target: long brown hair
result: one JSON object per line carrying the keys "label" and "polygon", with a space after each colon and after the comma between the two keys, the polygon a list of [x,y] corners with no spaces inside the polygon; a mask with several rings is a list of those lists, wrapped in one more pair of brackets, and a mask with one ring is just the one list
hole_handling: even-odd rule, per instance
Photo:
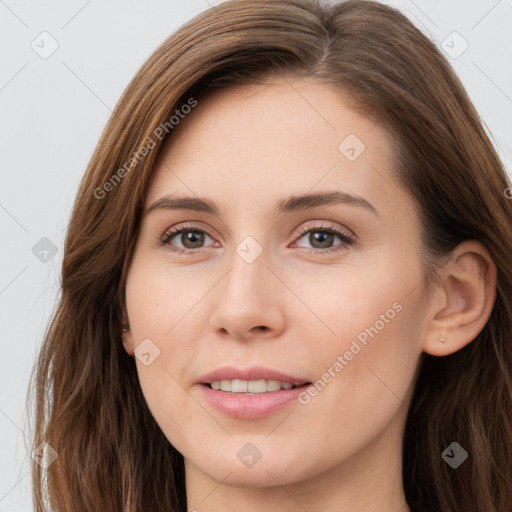
{"label": "long brown hair", "polygon": [[[436,265],[460,242],[474,238],[486,246],[498,270],[496,301],[487,325],[472,342],[452,355],[440,358],[422,354],[414,394],[408,414],[403,444],[403,483],[407,502],[413,511],[470,512],[511,512],[512,500],[512,204],[503,193],[510,185],[503,166],[462,84],[436,46],[399,11],[370,0],[351,0],[328,5],[311,0],[234,0],[212,7],[188,22],[156,49],[126,88],[104,130],[81,183],[66,236],[59,304],[47,330],[34,372],[33,389],[36,398],[34,448],[45,442],[59,455],[47,468],[33,462],[33,489],[36,511],[185,511],[186,505],[183,456],[167,441],[143,400],[134,360],[122,349],[121,329],[124,312],[124,280],[137,236],[148,178],[163,142],[177,127],[168,121],[175,111],[199,101],[209,91],[270,76],[309,77],[337,87],[351,98],[353,108],[382,124],[392,135],[397,146],[396,177],[417,203],[428,284],[435,275]],[[454,471],[440,455],[454,440],[470,454],[467,460]]]}

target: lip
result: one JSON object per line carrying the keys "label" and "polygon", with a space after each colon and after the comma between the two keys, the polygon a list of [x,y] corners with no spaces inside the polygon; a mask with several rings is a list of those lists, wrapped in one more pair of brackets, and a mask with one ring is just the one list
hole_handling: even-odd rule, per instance
{"label": "lip", "polygon": [[267,416],[286,406],[298,398],[298,396],[311,384],[308,384],[288,390],[275,391],[251,395],[238,394],[211,389],[206,383],[197,383],[203,397],[206,401],[220,412],[235,418],[242,419],[254,419]]}
{"label": "lip", "polygon": [[[308,379],[297,376],[293,376],[271,368],[260,366],[242,369],[229,366],[216,369],[200,377],[196,382],[204,399],[212,406],[222,413],[235,418],[244,419],[254,419],[267,416],[293,402],[311,384]],[[214,381],[227,380],[235,380],[235,379],[251,381],[258,380],[273,380],[291,383],[298,387],[287,390],[283,390],[247,395],[240,393],[234,393],[210,389],[209,384]]]}
{"label": "lip", "polygon": [[235,379],[251,381],[252,380],[276,380],[282,382],[289,382],[297,386],[301,386],[310,380],[296,376],[295,377],[267,367],[257,366],[244,369],[238,369],[231,366],[219,368],[200,377],[196,382],[199,384],[209,384],[214,381],[219,380],[235,380]]}

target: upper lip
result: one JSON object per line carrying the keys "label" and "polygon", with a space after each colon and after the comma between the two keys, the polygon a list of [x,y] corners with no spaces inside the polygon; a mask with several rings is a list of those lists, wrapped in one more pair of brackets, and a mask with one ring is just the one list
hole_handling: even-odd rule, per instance
{"label": "upper lip", "polygon": [[235,379],[248,381],[263,380],[274,380],[282,382],[287,382],[299,386],[309,382],[308,380],[300,377],[290,375],[267,367],[259,366],[242,369],[238,369],[231,366],[227,366],[212,371],[200,377],[197,381],[197,383],[210,384],[214,381],[227,380],[235,380]]}

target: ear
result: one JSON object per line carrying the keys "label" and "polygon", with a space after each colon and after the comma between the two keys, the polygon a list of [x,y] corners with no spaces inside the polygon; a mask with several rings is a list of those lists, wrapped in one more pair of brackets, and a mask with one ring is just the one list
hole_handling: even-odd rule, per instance
{"label": "ear", "polygon": [[424,352],[436,356],[443,356],[456,352],[474,340],[484,327],[490,316],[496,297],[496,267],[489,253],[483,244],[474,240],[461,242],[454,250],[448,263],[437,272],[439,279],[429,305],[426,328],[422,345]]}
{"label": "ear", "polygon": [[134,347],[133,340],[131,334],[130,328],[126,322],[123,322],[122,327],[122,342],[124,347],[126,351],[130,356],[134,356]]}

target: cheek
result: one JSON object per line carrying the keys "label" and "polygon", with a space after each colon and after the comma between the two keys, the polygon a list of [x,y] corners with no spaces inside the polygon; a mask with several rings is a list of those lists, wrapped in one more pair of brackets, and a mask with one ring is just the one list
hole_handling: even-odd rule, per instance
{"label": "cheek", "polygon": [[135,345],[143,339],[148,338],[159,340],[161,344],[160,349],[170,346],[169,340],[177,337],[177,333],[183,332],[185,324],[188,330],[191,326],[197,325],[198,314],[200,303],[206,292],[214,283],[200,279],[192,272],[191,267],[182,269],[167,267],[162,264],[135,258],[132,269],[127,278],[126,289],[127,310],[134,339]]}
{"label": "cheek", "polygon": [[193,279],[192,269],[182,270],[164,267],[160,264],[152,264],[150,260],[145,261],[135,255],[126,283],[126,303],[131,332],[135,347],[135,359],[141,388],[151,413],[165,434],[174,445],[173,435],[179,435],[184,426],[198,411],[193,412],[195,402],[191,400],[186,389],[190,384],[190,377],[197,355],[193,341],[200,337],[200,333],[204,328],[199,319],[209,318],[201,309],[204,304],[203,299],[207,291],[214,283],[207,280]]}
{"label": "cheek", "polygon": [[[350,428],[358,424],[361,417],[367,419],[369,411],[376,422],[391,416],[406,398],[421,352],[420,343],[421,323],[418,318],[422,298],[411,292],[414,287],[411,283],[420,282],[420,266],[410,262],[407,266],[390,254],[379,254],[379,260],[365,266],[323,276],[316,280],[307,279],[301,288],[298,280],[294,285],[302,297],[307,297],[308,321],[296,319],[310,334],[303,339],[312,340],[307,350],[309,363],[317,375],[316,385],[303,398],[303,403],[312,404],[313,415],[329,416],[331,420]],[[336,403],[338,407],[330,410],[324,406],[328,403]]]}

